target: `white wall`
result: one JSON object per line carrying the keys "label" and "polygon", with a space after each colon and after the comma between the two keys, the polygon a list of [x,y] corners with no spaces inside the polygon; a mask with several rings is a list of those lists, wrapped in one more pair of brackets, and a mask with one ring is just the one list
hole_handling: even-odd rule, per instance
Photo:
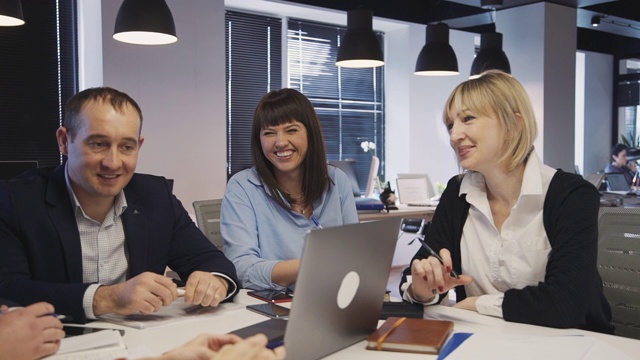
{"label": "white wall", "polygon": [[102,1],[103,78],[104,85],[113,87],[129,94],[138,102],[143,111],[144,119],[142,132],[145,139],[138,165],[138,172],[156,174],[174,179],[174,192],[188,211],[192,212],[192,202],[196,200],[222,197],[226,184],[225,56],[224,0],[167,0],[176,24],[178,42],[170,45],[156,46],[144,46],[121,43],[112,39],[115,18],[122,1]]}

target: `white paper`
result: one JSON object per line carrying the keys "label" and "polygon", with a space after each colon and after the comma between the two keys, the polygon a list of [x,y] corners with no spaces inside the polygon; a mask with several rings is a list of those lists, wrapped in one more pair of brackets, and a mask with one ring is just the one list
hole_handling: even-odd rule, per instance
{"label": "white paper", "polygon": [[46,358],[49,360],[85,360],[122,357],[128,355],[125,344],[119,331],[115,330],[105,329],[104,331],[100,331],[93,333],[70,337],[62,339],[60,347],[56,354]]}
{"label": "white paper", "polygon": [[194,318],[195,316],[214,315],[228,310],[243,309],[245,305],[233,303],[224,303],[220,304],[216,307],[204,307],[196,305],[185,304],[183,298],[180,298],[169,305],[162,307],[159,311],[152,314],[145,315],[139,314],[123,316],[125,315],[110,314],[102,316],[98,319],[138,329],[146,329],[165,325]]}

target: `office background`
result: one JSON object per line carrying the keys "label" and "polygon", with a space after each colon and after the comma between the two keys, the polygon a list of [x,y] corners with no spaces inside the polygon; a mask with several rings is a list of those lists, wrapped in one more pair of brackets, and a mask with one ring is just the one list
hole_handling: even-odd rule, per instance
{"label": "office background", "polygon": [[[291,16],[346,26],[346,13],[260,0],[168,0],[176,25],[179,40],[175,44],[163,46],[143,46],[120,43],[111,38],[116,14],[122,1],[78,0],[79,24],[80,88],[105,85],[117,88],[128,93],[139,102],[145,117],[143,132],[146,139],[140,155],[138,171],[163,175],[175,180],[174,191],[189,211],[194,200],[222,197],[226,183],[225,58],[224,6],[258,13]],[[583,172],[588,173],[604,168],[610,147],[613,71],[613,56],[583,51],[576,56],[576,9],[549,3],[537,3],[530,5],[499,11],[496,28],[505,35],[503,47],[510,60],[513,75],[521,81],[531,96],[541,132],[535,146],[547,164],[570,171],[574,169],[574,144],[584,143]],[[386,114],[386,171],[391,180],[398,173],[428,173],[433,181],[444,182],[459,172],[454,155],[448,144],[448,135],[441,121],[442,106],[451,90],[467,77],[473,59],[475,34],[451,30],[450,42],[457,55],[461,75],[449,77],[420,77],[413,75],[415,60],[424,43],[425,26],[375,18],[374,29],[385,32]],[[584,120],[584,133],[576,139],[575,118]]]}

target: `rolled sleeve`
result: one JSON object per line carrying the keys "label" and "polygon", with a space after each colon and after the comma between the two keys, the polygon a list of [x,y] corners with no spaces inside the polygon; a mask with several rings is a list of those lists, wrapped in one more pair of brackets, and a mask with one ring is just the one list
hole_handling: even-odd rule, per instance
{"label": "rolled sleeve", "polygon": [[494,295],[485,295],[479,296],[476,302],[476,306],[477,310],[480,314],[503,318],[502,303],[504,298],[504,294],[496,294]]}

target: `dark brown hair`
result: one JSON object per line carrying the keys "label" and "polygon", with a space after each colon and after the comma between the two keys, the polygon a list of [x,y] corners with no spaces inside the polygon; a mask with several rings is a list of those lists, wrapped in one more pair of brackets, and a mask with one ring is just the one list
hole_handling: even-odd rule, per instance
{"label": "dark brown hair", "polygon": [[303,124],[307,131],[308,151],[302,164],[303,170],[302,193],[308,204],[321,197],[331,182],[328,175],[325,145],[319,119],[311,103],[303,94],[294,89],[286,88],[272,91],[262,97],[255,110],[253,121],[251,139],[253,161],[265,187],[269,190],[279,204],[285,208],[289,208],[285,201],[291,203],[292,199],[290,195],[281,190],[274,175],[273,164],[267,159],[262,150],[260,138],[261,131],[268,127],[291,123],[295,120]]}

